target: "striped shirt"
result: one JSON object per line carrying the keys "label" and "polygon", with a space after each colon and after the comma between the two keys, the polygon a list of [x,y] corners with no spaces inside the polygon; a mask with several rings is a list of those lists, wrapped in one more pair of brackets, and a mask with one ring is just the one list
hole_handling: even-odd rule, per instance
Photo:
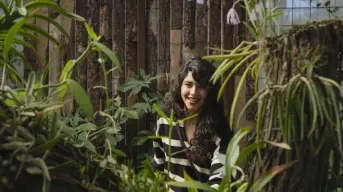
{"label": "striped shirt", "polygon": [[[184,151],[182,153],[183,148],[176,129],[175,122],[173,122],[173,128],[169,142],[169,132],[170,128],[166,119],[164,118],[159,118],[157,122],[156,136],[163,136],[153,140],[154,154],[154,168],[169,175],[170,178],[176,181],[184,181],[184,170],[192,178],[199,181],[204,182],[210,185],[211,187],[218,188],[221,181],[225,173],[225,155],[228,143],[232,135],[228,134],[224,134],[223,136],[215,136],[214,139],[216,146],[210,161],[206,163],[192,162],[198,174],[194,170],[191,165]],[[185,134],[183,122],[180,122],[178,128],[179,126],[183,138],[185,138]],[[186,191],[188,189],[171,187],[170,191],[181,192]],[[168,149],[170,145],[170,154],[172,154],[170,158],[170,169],[169,174],[167,168],[169,156],[168,155]],[[190,145],[188,141],[184,141],[186,147],[189,147]],[[196,179],[198,175],[200,178]]]}

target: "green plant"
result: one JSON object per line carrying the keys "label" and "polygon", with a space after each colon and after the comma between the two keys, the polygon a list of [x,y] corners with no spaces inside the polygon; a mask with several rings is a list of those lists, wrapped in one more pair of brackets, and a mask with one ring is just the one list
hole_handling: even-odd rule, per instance
{"label": "green plant", "polygon": [[[218,95],[219,98],[228,80],[238,73],[238,69],[244,69],[237,86],[230,114],[230,124],[236,123],[238,127],[244,113],[252,103],[257,101],[260,107],[257,115],[256,129],[253,136],[254,142],[248,147],[251,158],[249,162],[254,162],[247,166],[249,181],[258,185],[254,180],[256,176],[265,173],[270,168],[271,164],[275,165],[280,163],[293,164],[290,168],[279,177],[264,187],[265,191],[285,190],[320,191],[327,190],[326,186],[329,179],[340,179],[342,150],[342,119],[341,114],[342,98],[340,94],[341,72],[341,57],[336,54],[341,48],[328,42],[340,40],[339,34],[342,24],[340,20],[333,20],[310,23],[306,25],[296,26],[288,32],[278,36],[266,32],[269,23],[276,23],[275,18],[283,13],[275,12],[276,8],[266,7],[269,1],[265,0],[258,5],[255,1],[236,1],[235,5],[239,2],[243,4],[248,16],[254,13],[256,6],[260,6],[261,19],[250,20],[246,25],[253,37],[253,41],[244,41],[232,50],[223,50],[227,54],[221,55],[204,56],[205,59],[222,61],[212,78],[213,81],[218,81],[228,70],[229,72]],[[246,78],[250,73],[255,82],[255,94],[246,104],[236,120],[234,116],[238,98]],[[258,80],[260,69],[265,71],[265,87],[258,91]],[[331,39],[325,39],[321,37],[321,33],[327,30],[332,33]],[[295,179],[299,177],[303,178],[300,182]],[[277,157],[267,155],[270,154],[278,154]],[[329,46],[331,51],[325,51]],[[265,145],[266,142],[273,145]],[[306,159],[301,157],[306,155]],[[290,179],[288,184],[286,179]]]}
{"label": "green plant", "polygon": [[48,17],[37,13],[37,9],[44,8],[48,8],[65,16],[78,21],[85,21],[85,19],[73,13],[67,11],[58,6],[54,1],[44,0],[32,1],[22,5],[22,0],[18,0],[14,1],[12,0],[8,3],[1,1],[0,6],[4,13],[0,18],[0,58],[2,70],[2,74],[1,89],[3,89],[5,85],[6,76],[8,75],[13,83],[24,83],[22,79],[11,62],[9,62],[9,55],[10,51],[14,55],[22,59],[27,68],[31,68],[31,65],[21,51],[20,51],[13,45],[20,45],[30,49],[37,54],[33,45],[28,42],[32,40],[37,41],[36,33],[40,34],[48,38],[49,40],[62,47],[59,41],[50,35],[49,32],[43,30],[30,22],[30,19],[44,20],[54,25],[61,33],[67,37],[69,36],[60,24]]}

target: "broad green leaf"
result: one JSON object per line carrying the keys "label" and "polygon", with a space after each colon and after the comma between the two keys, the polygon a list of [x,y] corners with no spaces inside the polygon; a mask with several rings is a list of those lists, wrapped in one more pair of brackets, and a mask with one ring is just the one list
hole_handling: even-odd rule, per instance
{"label": "broad green leaf", "polygon": [[88,118],[93,119],[94,113],[93,106],[90,100],[89,99],[87,94],[83,88],[75,81],[71,79],[68,79],[67,82],[69,88],[76,101],[80,107],[84,112],[87,116]]}
{"label": "broad green leaf", "polygon": [[26,4],[25,5],[26,9],[30,9],[43,8],[50,8],[55,11],[65,16],[75,20],[84,22],[85,20],[84,18],[78,15],[68,11],[60,7],[53,1],[32,1]]}
{"label": "broad green leaf", "polygon": [[108,47],[101,43],[97,42],[92,42],[94,45],[107,55],[112,62],[114,64],[115,64],[118,69],[120,69],[120,65],[119,61],[117,57],[112,50],[111,51]]}
{"label": "broad green leaf", "polygon": [[84,22],[85,27],[89,36],[91,37],[93,41],[97,41],[97,37],[98,38],[96,34],[92,28],[91,28],[87,22]]}
{"label": "broad green leaf", "polygon": [[168,182],[168,185],[171,186],[185,188],[190,188],[199,189],[210,192],[217,192],[217,190],[213,188],[212,188],[206,184],[198,181],[186,181],[182,182]]}

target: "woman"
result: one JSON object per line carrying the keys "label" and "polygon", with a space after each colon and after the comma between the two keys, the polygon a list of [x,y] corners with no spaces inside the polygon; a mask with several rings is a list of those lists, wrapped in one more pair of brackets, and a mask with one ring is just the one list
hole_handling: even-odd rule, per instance
{"label": "woman", "polygon": [[[171,135],[171,147],[170,168],[169,177],[177,181],[184,181],[184,170],[192,179],[207,183],[212,187],[217,188],[224,174],[225,154],[228,143],[232,136],[224,112],[222,100],[217,101],[217,96],[220,85],[219,83],[211,84],[209,81],[215,71],[215,67],[209,62],[199,58],[192,59],[183,66],[178,75],[178,83],[173,91],[166,97],[164,111],[168,116],[173,110],[174,122],[177,122],[185,117],[196,116],[192,118],[178,123],[173,123],[173,127]],[[153,143],[154,147],[154,167],[155,169],[168,174],[168,157],[169,138],[162,138],[160,139],[155,139]],[[158,118],[156,133],[157,136],[169,136],[169,132],[170,128],[166,119]],[[186,189],[170,187],[174,191],[187,191]]]}

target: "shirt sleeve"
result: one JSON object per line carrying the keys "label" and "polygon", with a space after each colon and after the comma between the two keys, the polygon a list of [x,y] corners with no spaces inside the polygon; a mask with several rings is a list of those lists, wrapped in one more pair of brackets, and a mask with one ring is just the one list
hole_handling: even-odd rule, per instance
{"label": "shirt sleeve", "polygon": [[[153,152],[154,150],[153,165],[154,169],[162,172],[163,170],[164,172],[165,159],[165,155],[164,150],[162,146],[162,142],[161,138],[155,138],[153,141]],[[160,136],[159,131],[159,122],[157,121],[156,131],[155,134],[156,136]]]}
{"label": "shirt sleeve", "polygon": [[228,131],[220,137],[217,137],[215,141],[217,147],[216,148],[213,154],[211,164],[211,174],[209,178],[208,183],[212,188],[218,189],[221,182],[225,174],[225,170],[226,152],[228,145],[233,135],[233,132],[229,131]]}
{"label": "shirt sleeve", "polygon": [[225,146],[224,141],[217,137],[216,144],[217,144],[217,148],[215,149],[211,163],[211,173],[209,178],[208,183],[211,187],[218,189],[219,185],[225,174],[225,155],[227,144]]}

